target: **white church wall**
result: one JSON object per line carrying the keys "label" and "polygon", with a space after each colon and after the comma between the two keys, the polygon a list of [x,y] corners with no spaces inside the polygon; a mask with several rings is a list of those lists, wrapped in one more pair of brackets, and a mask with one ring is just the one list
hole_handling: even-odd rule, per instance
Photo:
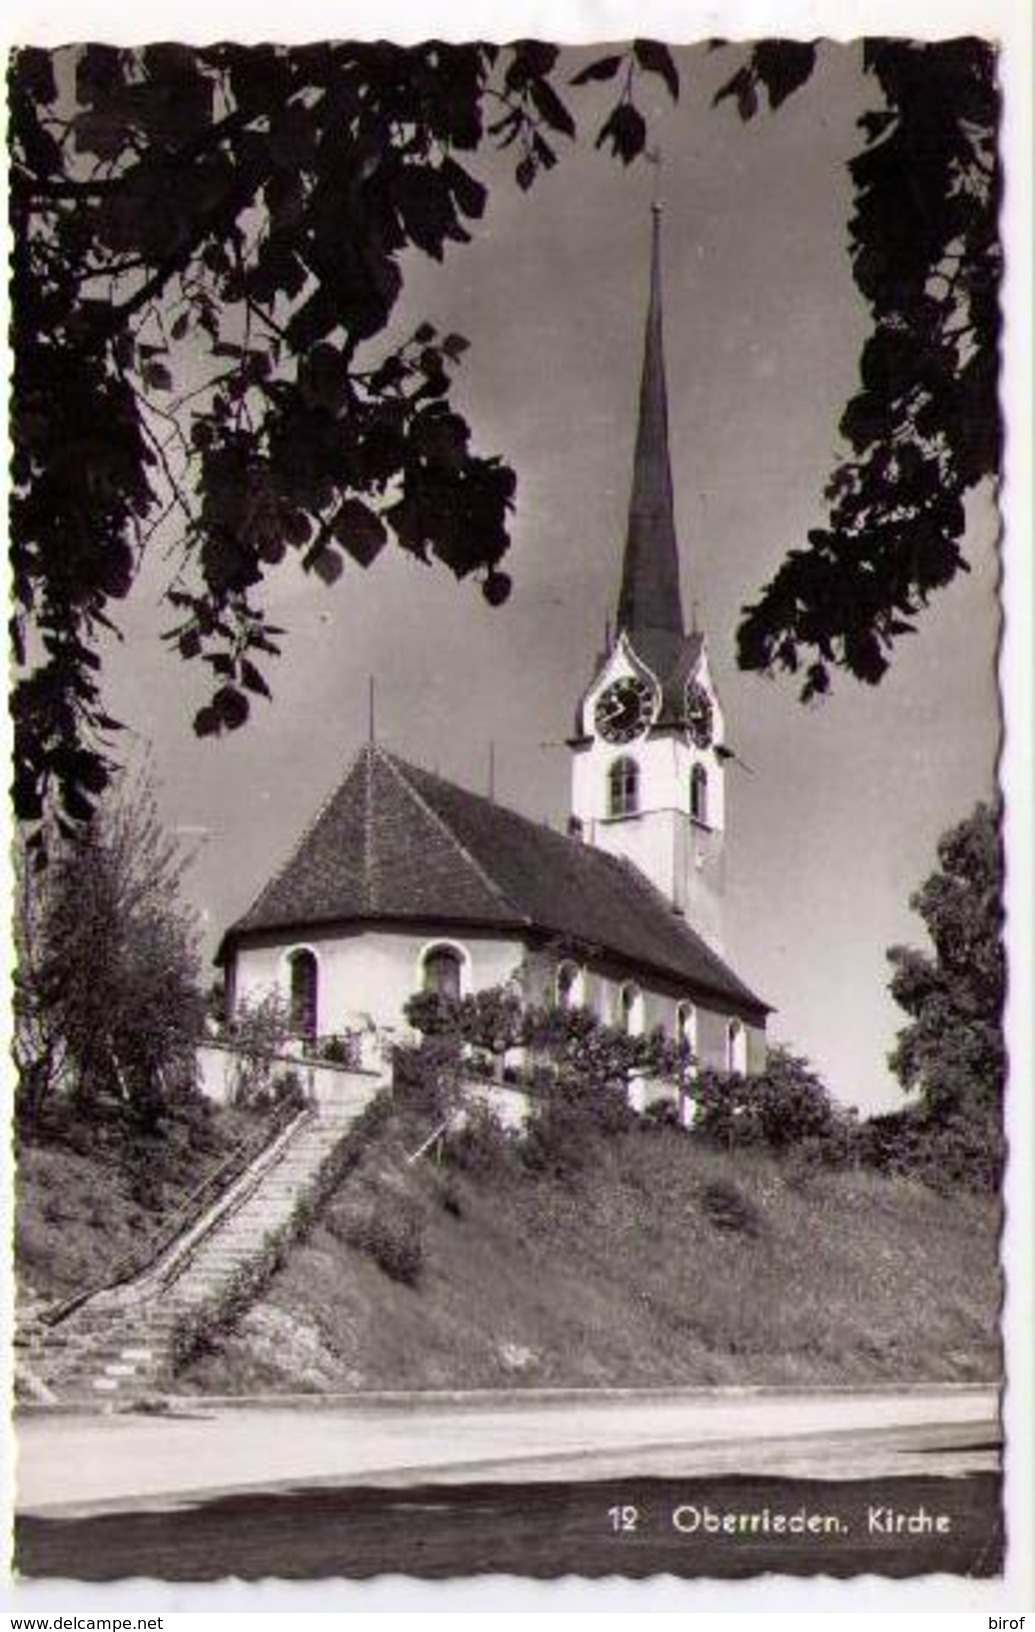
{"label": "white church wall", "polygon": [[[459,948],[466,959],[464,990],[479,990],[508,982],[523,965],[533,976],[526,995],[533,1001],[552,1001],[552,957],[528,953],[517,939],[467,932],[462,934],[374,929],[347,934],[331,931],[238,949],[234,1000],[258,1000],[274,987],[287,999],[289,988],[288,957],[301,946],[311,948],[318,961],[317,1030],[321,1034],[373,1027],[386,1043],[410,1034],[402,1012],[406,1001],[421,985],[421,957],[433,945],[447,944]],[[702,1068],[726,1069],[729,1012],[695,1001],[696,1053]],[[582,1001],[604,1024],[619,1025],[622,1017],[621,992],[629,975],[586,968],[583,972]],[[643,998],[637,1021],[646,1034],[659,1027],[671,1038],[677,1034],[677,1004],[689,1000],[685,991],[663,990],[645,978],[636,983]],[[748,1071],[756,1072],[764,1068],[766,1045],[764,1028],[744,1023],[744,1050]],[[379,1062],[365,1052],[362,1064],[373,1066]]]}
{"label": "white church wall", "polygon": [[633,758],[639,769],[639,807],[642,814],[660,811],[690,813],[690,776],[693,765],[700,762],[708,776],[708,827],[721,831],[725,827],[724,772],[713,749],[691,748],[673,732],[666,732],[649,739],[638,739],[626,745],[596,743],[576,751],[573,762],[572,810],[585,823],[622,828],[630,826],[630,818],[610,819],[608,774],[610,766],[619,758]]}
{"label": "white church wall", "polygon": [[465,988],[473,990],[501,984],[512,977],[525,952],[517,939],[487,936],[469,931],[461,934],[379,930],[372,929],[345,934],[330,930],[260,946],[251,945],[238,949],[234,1001],[257,1000],[274,987],[287,999],[289,988],[288,957],[303,945],[313,951],[318,963],[317,1030],[323,1034],[369,1025],[398,1029],[404,1027],[403,1008],[407,999],[421,986],[421,957],[433,945],[447,944],[456,947],[465,958]]}

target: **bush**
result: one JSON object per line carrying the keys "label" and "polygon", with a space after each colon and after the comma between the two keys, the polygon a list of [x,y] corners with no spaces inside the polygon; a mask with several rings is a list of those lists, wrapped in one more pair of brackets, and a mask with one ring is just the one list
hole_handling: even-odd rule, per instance
{"label": "bush", "polygon": [[564,1176],[585,1166],[601,1140],[626,1131],[636,1122],[636,1116],[629,1106],[623,1088],[605,1085],[596,1088],[582,1083],[559,1081],[538,1100],[527,1123],[521,1153],[526,1167],[531,1171]]}
{"label": "bush", "polygon": [[257,998],[242,997],[235,1006],[234,1017],[228,1032],[228,1039],[235,1049],[231,1091],[233,1103],[242,1106],[268,1107],[272,1092],[273,1080],[278,1068],[276,1056],[283,1048],[291,1033],[291,1022],[288,1006],[279,991],[273,988]]}
{"label": "bush", "polygon": [[751,1199],[734,1183],[723,1180],[716,1180],[705,1185],[700,1194],[700,1206],[710,1222],[717,1230],[756,1237],[761,1233],[762,1225],[761,1215]]}
{"label": "bush", "polygon": [[995,1193],[1001,1185],[1005,1156],[1002,1124],[995,1113],[976,1114],[954,1113],[932,1114],[925,1106],[920,1105],[870,1118],[859,1128],[859,1149],[861,1162],[882,1172],[916,1178],[939,1192],[960,1188],[982,1193]]}
{"label": "bush", "polygon": [[411,995],[404,1005],[404,1015],[409,1024],[426,1038],[440,1036],[459,1037],[459,1025],[460,1005],[458,1001],[436,991],[422,990]]}
{"label": "bush", "polygon": [[349,1226],[346,1237],[351,1245],[373,1259],[384,1273],[393,1280],[411,1287],[418,1283],[424,1267],[425,1253],[422,1210],[410,1198],[395,1193],[378,1197],[368,1215]]}
{"label": "bush", "polygon": [[694,1134],[725,1146],[764,1145],[776,1150],[786,1150],[809,1141],[816,1150],[828,1140],[833,1151],[835,1127],[845,1118],[835,1107],[824,1084],[805,1059],[776,1044],[770,1049],[765,1071],[753,1076],[713,1071],[701,1071],[694,1088],[698,1111],[694,1123]]}
{"label": "bush", "polygon": [[456,1092],[459,1063],[459,1040],[447,1034],[429,1034],[416,1046],[400,1044],[393,1049],[393,1097],[398,1109],[444,1120]]}
{"label": "bush", "polygon": [[516,1134],[504,1127],[488,1106],[475,1104],[467,1110],[462,1123],[447,1133],[445,1144],[445,1157],[454,1167],[478,1177],[500,1177],[515,1170],[518,1162],[518,1139]]}
{"label": "bush", "polygon": [[318,1039],[309,1052],[312,1057],[329,1063],[355,1069],[359,1065],[360,1055],[360,1038],[358,1033],[347,1031],[342,1033],[333,1033]]}
{"label": "bush", "polygon": [[66,1093],[91,1106],[117,1097],[143,1128],[157,1127],[169,1099],[193,1081],[196,1044],[203,1028],[204,1000],[200,987],[199,921],[179,893],[189,857],[163,830],[147,766],[133,775],[126,771],[94,810],[92,820],[39,832],[49,858],[46,868],[35,867],[24,845],[16,848],[14,936],[17,958],[13,996],[13,1053],[18,1072],[17,1106],[22,1122],[38,1121],[49,1098]]}
{"label": "bush", "polygon": [[272,1104],[279,1109],[289,1107],[301,1110],[307,1105],[306,1094],[300,1074],[292,1067],[281,1072],[273,1079],[271,1091]]}

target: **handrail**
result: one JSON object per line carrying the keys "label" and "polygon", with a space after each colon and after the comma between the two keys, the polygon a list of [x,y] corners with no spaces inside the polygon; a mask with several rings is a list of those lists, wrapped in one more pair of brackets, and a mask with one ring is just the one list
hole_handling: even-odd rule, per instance
{"label": "handrail", "polygon": [[100,1292],[114,1289],[152,1267],[190,1222],[196,1222],[202,1215],[209,1200],[214,1200],[228,1188],[296,1117],[310,1114],[309,1109],[285,1104],[275,1108],[267,1120],[232,1149],[181,1202],[174,1212],[165,1218],[140,1242],[108,1266],[102,1278],[88,1287],[41,1313],[40,1318],[46,1326],[55,1326]]}
{"label": "handrail", "polygon": [[449,1129],[453,1117],[447,1117],[417,1148],[406,1157],[406,1165],[412,1165],[433,1145],[440,1140]]}

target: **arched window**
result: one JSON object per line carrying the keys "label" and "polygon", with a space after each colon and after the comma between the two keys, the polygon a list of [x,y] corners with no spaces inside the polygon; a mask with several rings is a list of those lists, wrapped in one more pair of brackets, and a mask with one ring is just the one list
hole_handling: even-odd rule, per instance
{"label": "arched window", "polygon": [[459,949],[447,944],[440,944],[429,948],[422,960],[424,990],[434,992],[445,998],[459,1000],[461,993],[461,977],[463,959]]}
{"label": "arched window", "polygon": [[555,978],[555,1000],[557,1008],[563,1011],[567,1011],[582,1004],[584,983],[581,971],[576,964],[566,960],[557,967]]}
{"label": "arched window", "polygon": [[708,817],[708,785],[707,772],[701,764],[695,764],[691,772],[690,795],[691,818],[702,825],[707,825]]}
{"label": "arched window", "polygon": [[728,1023],[726,1040],[727,1070],[743,1074],[746,1069],[746,1035],[740,1020],[734,1019]]}
{"label": "arched window", "polygon": [[644,1019],[644,1007],[642,994],[634,982],[626,982],[619,990],[617,1022],[619,1029],[632,1036],[642,1035]]}
{"label": "arched window", "polygon": [[697,1013],[694,1005],[689,1002],[681,1002],[677,1005],[675,1020],[675,1037],[681,1065],[692,1065],[697,1052]]}
{"label": "arched window", "polygon": [[290,993],[289,1002],[291,1026],[295,1033],[310,1039],[317,1035],[318,986],[318,966],[315,954],[310,949],[302,948],[291,953],[288,960],[290,977]]}
{"label": "arched window", "polygon": [[633,759],[623,756],[612,763],[608,772],[608,808],[610,817],[618,817],[636,814],[639,808],[639,767]]}

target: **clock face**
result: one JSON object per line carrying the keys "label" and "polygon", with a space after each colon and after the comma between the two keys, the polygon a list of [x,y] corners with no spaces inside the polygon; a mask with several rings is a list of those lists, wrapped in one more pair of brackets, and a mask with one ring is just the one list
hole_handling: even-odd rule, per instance
{"label": "clock face", "polygon": [[639,677],[627,676],[614,681],[600,694],[595,707],[595,722],[598,733],[609,741],[617,743],[627,742],[640,735],[650,725],[654,704],[654,690],[647,681]]}
{"label": "clock face", "polygon": [[697,681],[692,681],[687,685],[686,698],[686,712],[687,724],[690,736],[695,745],[701,748],[707,748],[712,740],[714,724],[712,702],[707,692]]}

